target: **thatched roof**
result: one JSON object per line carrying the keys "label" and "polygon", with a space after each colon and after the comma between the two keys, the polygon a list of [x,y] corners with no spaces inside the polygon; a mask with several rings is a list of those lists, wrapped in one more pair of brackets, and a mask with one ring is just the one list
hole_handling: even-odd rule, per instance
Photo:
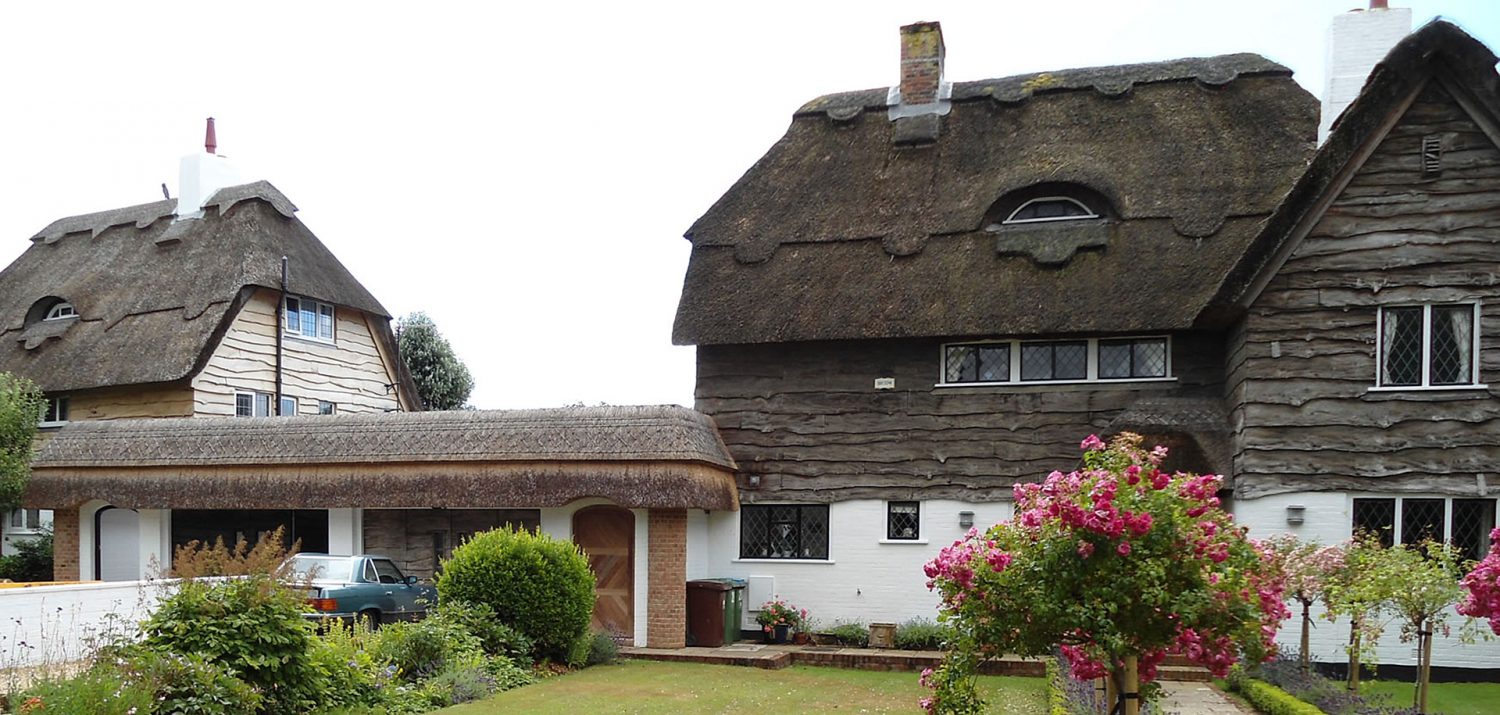
{"label": "thatched roof", "polygon": [[[921,142],[922,128],[888,120],[885,89],[823,96],[798,110],[786,135],[687,231],[694,246],[673,333],[677,343],[710,344],[888,337],[951,336],[1183,329],[1192,326],[1217,286],[1306,163],[1315,139],[1317,104],[1284,67],[1254,55],[1229,56],[1035,74],[954,85],[951,112],[940,118],[935,141]],[[998,200],[1016,191],[1048,183],[1067,183],[1098,193],[1108,204],[1102,227],[1063,222],[985,230]]]}
{"label": "thatched roof", "polygon": [[364,414],[254,419],[170,419],[73,422],[55,432],[37,453],[26,502],[59,507],[96,499],[131,508],[254,508],[555,506],[595,495],[629,507],[737,508],[732,461],[709,417],[680,406]]}
{"label": "thatched roof", "polygon": [[[175,199],[60,219],[35,234],[30,248],[0,274],[0,370],[26,375],[50,392],[181,380],[196,372],[252,287],[280,289],[281,256],[290,257],[290,291],[389,318],[388,312],[294,215],[296,207],[272,185],[264,181],[221,189],[205,205],[203,218],[174,221]],[[38,302],[51,297],[71,302],[79,318],[42,324],[27,315]],[[146,354],[152,359],[121,359]]]}
{"label": "thatched roof", "polygon": [[1495,125],[1500,125],[1500,75],[1496,72],[1497,56],[1482,43],[1447,21],[1433,20],[1402,40],[1375,66],[1357,98],[1333,124],[1331,134],[1275,211],[1221,288],[1217,303],[1247,305],[1285,260],[1299,237],[1297,229],[1320,217],[1314,214],[1319,202],[1335,186],[1347,166],[1403,102],[1436,75],[1453,81]]}

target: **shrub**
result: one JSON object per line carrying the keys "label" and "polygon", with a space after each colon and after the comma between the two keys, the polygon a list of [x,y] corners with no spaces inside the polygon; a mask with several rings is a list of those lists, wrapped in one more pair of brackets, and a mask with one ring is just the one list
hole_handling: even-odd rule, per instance
{"label": "shrub", "polygon": [[432,705],[443,707],[460,704],[484,698],[497,691],[495,679],[486,669],[483,657],[454,664],[434,676],[423,685],[423,689]]}
{"label": "shrub", "polygon": [[[1253,682],[1262,682],[1332,715],[1404,715],[1415,711],[1393,705],[1388,695],[1376,693],[1360,694],[1347,690],[1343,682],[1336,682],[1311,671],[1304,671],[1295,660],[1279,659],[1257,665],[1234,677]],[[1232,678],[1229,682],[1232,688],[1235,682]]]}
{"label": "shrub", "polygon": [[143,624],[144,648],[164,654],[197,655],[226,667],[265,695],[264,711],[271,713],[301,713],[316,705],[324,689],[326,680],[311,661],[312,626],[302,618],[302,596],[269,576],[261,575],[226,580],[212,583],[191,579],[180,582],[177,591],[162,601],[156,612]]}
{"label": "shrub", "polygon": [[584,663],[588,666],[616,663],[619,656],[619,646],[610,634],[602,632],[595,632],[591,638],[591,647]]}
{"label": "shrub", "polygon": [[281,575],[287,555],[297,551],[300,541],[288,546],[285,542],[284,527],[280,527],[257,540],[253,547],[242,537],[232,546],[227,546],[221,537],[210,543],[192,540],[174,550],[170,576],[182,578],[195,578],[246,575]]}
{"label": "shrub", "polygon": [[836,622],[826,633],[837,641],[841,646],[867,647],[869,639],[868,627],[864,624],[859,622]]}
{"label": "shrub", "polygon": [[1229,689],[1245,698],[1258,711],[1267,715],[1322,715],[1323,711],[1319,708],[1303,701],[1281,689],[1268,683],[1249,677],[1240,667],[1234,667],[1226,679]]}
{"label": "shrub", "polygon": [[533,646],[532,641],[522,632],[500,621],[491,607],[485,604],[462,601],[445,601],[429,611],[429,618],[443,618],[460,624],[479,639],[484,653],[491,656],[502,655],[516,662],[529,665]]}
{"label": "shrub", "polygon": [[480,639],[455,620],[435,615],[420,621],[390,624],[371,634],[369,652],[378,661],[395,666],[398,677],[409,683],[431,677],[461,662],[477,662],[483,660],[483,651]]}
{"label": "shrub", "polygon": [[375,657],[370,648],[375,637],[370,630],[331,621],[328,630],[314,641],[310,656],[315,666],[326,675],[326,687],[323,705],[330,708],[342,708],[357,712],[359,707],[367,707],[382,712],[421,712],[426,706],[425,702],[415,703],[409,708],[399,707],[397,667]]}
{"label": "shrub", "polygon": [[53,535],[49,529],[34,538],[20,538],[13,542],[16,553],[10,556],[0,557],[0,578],[18,582],[36,582],[53,580]]}
{"label": "shrub", "polygon": [[255,712],[262,706],[263,696],[248,684],[238,678],[224,665],[210,661],[197,654],[180,655],[163,653],[136,647],[125,667],[127,678],[146,684],[153,693],[156,712],[177,715],[238,715]]}
{"label": "shrub", "polygon": [[494,680],[496,693],[534,683],[537,679],[536,675],[530,668],[524,667],[504,656],[493,656],[486,662],[486,668]]}
{"label": "shrub", "polygon": [[952,629],[926,618],[913,618],[897,627],[894,637],[895,646],[899,649],[914,650],[941,650],[952,638]]}
{"label": "shrub", "polygon": [[517,628],[531,638],[538,656],[565,659],[580,637],[587,634],[595,598],[594,592],[595,580],[585,557],[575,544],[542,534],[498,529],[478,534],[454,550],[452,557],[443,563],[443,569],[437,583],[441,600],[459,600],[489,605],[501,621]]}
{"label": "shrub", "polygon": [[129,678],[115,663],[99,663],[73,678],[40,682],[11,699],[16,712],[43,715],[54,713],[89,713],[93,715],[122,715],[152,712],[154,695],[148,684]]}

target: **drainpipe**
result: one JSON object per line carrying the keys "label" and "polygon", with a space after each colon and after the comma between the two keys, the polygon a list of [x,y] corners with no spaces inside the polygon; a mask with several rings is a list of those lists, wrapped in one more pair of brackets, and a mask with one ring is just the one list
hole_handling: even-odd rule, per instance
{"label": "drainpipe", "polygon": [[283,359],[284,325],[288,287],[289,263],[288,257],[284,255],[281,258],[281,267],[280,296],[277,313],[282,313],[275,322],[276,367],[275,372],[275,415],[282,416],[283,367]]}

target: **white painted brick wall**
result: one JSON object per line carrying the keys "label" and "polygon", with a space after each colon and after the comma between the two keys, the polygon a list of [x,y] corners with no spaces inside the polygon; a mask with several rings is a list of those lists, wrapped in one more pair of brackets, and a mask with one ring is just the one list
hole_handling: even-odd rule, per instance
{"label": "white painted brick wall", "polygon": [[0,589],[0,668],[58,665],[82,659],[90,653],[95,642],[107,635],[128,633],[153,610],[163,591],[159,583],[137,582],[94,582],[77,584]]}
{"label": "white painted brick wall", "polygon": [[[975,504],[947,500],[922,502],[920,543],[886,543],[886,502],[881,500],[859,500],[830,504],[830,562],[786,562],[739,559],[739,512],[713,512],[707,517],[708,553],[706,577],[740,577],[761,576],[774,578],[774,593],[805,609],[825,628],[839,620],[899,623],[917,616],[935,617],[939,598],[926,589],[923,565],[963,533],[958,521],[961,510],[975,512],[975,525],[983,528],[1011,516],[1012,506],[1009,502]],[[743,628],[755,629],[754,613],[747,611]],[[747,603],[747,608],[758,608],[760,601]]]}
{"label": "white painted brick wall", "polygon": [[1327,33],[1325,59],[1326,77],[1319,131],[1319,142],[1326,140],[1332,122],[1358,95],[1374,66],[1411,31],[1412,11],[1406,7],[1388,9],[1351,11],[1334,17]]}
{"label": "white painted brick wall", "polygon": [[[1279,533],[1292,533],[1302,540],[1334,545],[1349,538],[1351,534],[1353,496],[1366,496],[1339,492],[1280,495],[1251,500],[1237,500],[1230,506],[1237,521],[1249,527],[1251,538],[1263,539]],[[1457,627],[1464,618],[1450,612],[1449,622],[1454,628],[1453,636],[1434,641],[1433,664],[1438,667],[1493,668],[1500,667],[1500,640],[1482,641],[1464,645],[1458,637]],[[1332,622],[1323,619],[1322,607],[1313,606],[1315,628],[1311,630],[1310,649],[1313,659],[1322,662],[1346,663],[1347,657],[1343,649],[1350,637],[1347,618]],[[1375,652],[1380,663],[1400,665],[1415,665],[1414,645],[1399,642],[1399,624],[1390,623]],[[1287,605],[1295,614],[1282,627],[1276,640],[1286,649],[1294,652],[1300,641],[1300,606],[1294,602]],[[1299,528],[1286,524],[1286,506],[1299,503],[1305,507],[1305,522]]]}

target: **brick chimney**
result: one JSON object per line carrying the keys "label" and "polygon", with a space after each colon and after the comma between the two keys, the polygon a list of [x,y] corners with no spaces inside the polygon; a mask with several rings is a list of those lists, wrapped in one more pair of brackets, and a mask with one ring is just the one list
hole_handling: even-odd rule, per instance
{"label": "brick chimney", "polygon": [[941,28],[939,22],[921,22],[901,27],[900,102],[907,105],[924,105],[937,103],[943,79],[943,69],[945,50]]}
{"label": "brick chimney", "polygon": [[1386,0],[1371,0],[1368,10],[1357,9],[1334,17],[1327,34],[1325,69],[1326,74],[1319,128],[1319,144],[1326,140],[1334,121],[1357,97],[1370,73],[1378,62],[1411,31],[1412,17],[1410,8],[1389,8]]}

